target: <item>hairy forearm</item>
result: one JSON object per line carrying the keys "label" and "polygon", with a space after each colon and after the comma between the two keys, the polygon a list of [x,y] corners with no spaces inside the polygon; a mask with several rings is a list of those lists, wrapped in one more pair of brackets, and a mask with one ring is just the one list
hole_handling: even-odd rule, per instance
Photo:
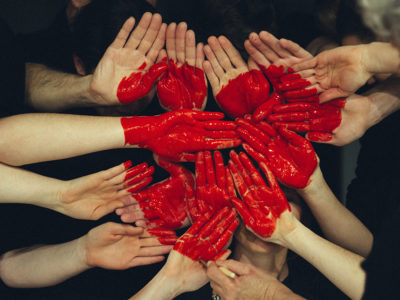
{"label": "hairy forearm", "polygon": [[94,98],[90,96],[89,89],[92,75],[85,76],[81,76],[73,74],[69,74],[50,69],[44,65],[31,63],[26,63],[26,70],[25,99],[28,105],[40,111],[55,112],[59,112],[70,108],[92,106],[96,105]]}
{"label": "hairy forearm", "polygon": [[299,190],[299,194],[303,197],[320,226],[322,231],[327,239],[332,242],[360,255],[366,257],[370,252],[372,248],[373,238],[372,234],[365,225],[344,206],[335,196],[324,179],[319,166],[312,176],[312,182],[305,189]]}
{"label": "hairy forearm", "polygon": [[388,73],[398,75],[400,75],[400,50],[394,46],[390,43],[378,42],[374,42],[366,45],[361,45],[358,47],[364,47],[366,51],[364,53],[363,58],[364,66],[367,71],[372,74]]}
{"label": "hairy forearm", "polygon": [[54,114],[24,114],[0,119],[0,161],[3,163],[16,166],[44,161],[62,159],[108,149],[124,147],[125,143],[124,133],[119,117],[100,117]]}
{"label": "hairy forearm", "polygon": [[81,239],[77,239],[63,244],[38,246],[10,251],[2,255],[0,259],[0,274],[1,278],[6,285],[17,288],[35,288],[55,285],[90,268],[85,264],[85,254],[82,250]]}
{"label": "hairy forearm", "polygon": [[284,236],[284,245],[302,257],[314,266],[336,286],[343,292],[352,299],[361,299],[364,291],[366,275],[364,270],[362,269],[361,264],[364,260],[364,258],[340,247],[320,237],[301,224],[299,221],[295,220],[296,224],[296,229]]}
{"label": "hairy forearm", "polygon": [[13,203],[30,204],[55,209],[58,204],[59,194],[63,181],[47,177],[24,170],[19,168],[13,167],[0,163],[0,176],[2,179],[0,182],[0,203]]}

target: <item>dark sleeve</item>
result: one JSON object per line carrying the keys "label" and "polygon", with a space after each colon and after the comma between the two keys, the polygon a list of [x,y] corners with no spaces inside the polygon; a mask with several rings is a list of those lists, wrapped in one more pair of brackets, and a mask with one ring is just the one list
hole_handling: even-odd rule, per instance
{"label": "dark sleeve", "polygon": [[380,233],[376,236],[375,236],[373,248],[369,256],[362,265],[367,275],[365,292],[363,299],[399,299],[398,293],[400,281],[400,228],[399,224],[400,216],[400,205],[397,204],[397,207],[391,211],[387,211],[387,216],[383,222]]}
{"label": "dark sleeve", "polygon": [[5,22],[0,19],[0,34],[2,41],[0,49],[0,65],[2,69],[0,73],[0,89],[1,93],[0,98],[0,117],[4,117],[25,112],[24,104],[25,82],[25,67],[23,54],[20,46],[14,34]]}

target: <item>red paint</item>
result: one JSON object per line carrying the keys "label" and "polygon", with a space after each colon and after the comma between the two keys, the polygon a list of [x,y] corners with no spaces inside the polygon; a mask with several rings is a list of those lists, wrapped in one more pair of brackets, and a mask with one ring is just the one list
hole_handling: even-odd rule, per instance
{"label": "red paint", "polygon": [[252,116],[254,122],[259,122],[269,116],[275,106],[280,104],[283,103],[284,99],[279,92],[274,92],[268,100],[259,106],[257,107]]}
{"label": "red paint", "polygon": [[186,63],[179,67],[173,60],[169,60],[169,66],[168,70],[157,83],[157,92],[160,103],[161,106],[168,110],[176,110],[185,108],[190,109],[202,110],[205,107],[207,98],[207,90],[206,81],[203,70],[197,67],[191,66]]}
{"label": "red paint", "polygon": [[236,78],[229,80],[228,84],[222,87],[221,91],[215,97],[218,104],[223,111],[233,118],[241,116],[251,113],[260,105],[266,101],[269,97],[270,89],[268,81],[262,73],[258,70],[251,70],[251,71],[238,75]]}
{"label": "red paint", "polygon": [[268,185],[264,180],[261,175],[254,166],[248,157],[243,153],[237,154],[232,150],[230,154],[231,159],[229,166],[233,176],[235,184],[243,200],[243,202],[233,196],[232,202],[244,221],[245,225],[258,235],[264,238],[271,237],[275,230],[277,221],[283,212],[287,211],[291,211],[290,207],[275,178],[264,162],[260,162],[259,166],[268,180]]}
{"label": "red paint", "polygon": [[144,62],[139,68],[139,72],[132,72],[129,77],[124,77],[119,84],[117,91],[117,97],[119,101],[123,104],[127,104],[144,97],[149,93],[156,80],[165,72],[167,68],[167,63],[161,62],[150,67],[148,71],[144,72],[142,70],[147,66]]}
{"label": "red paint", "polygon": [[[127,170],[125,175],[123,187],[125,188],[129,187],[128,192],[132,193],[137,192],[141,190],[147,186],[152,180],[151,176],[154,172],[154,167],[148,167],[147,163],[143,163]],[[133,162],[129,161],[123,164],[129,168]]]}
{"label": "red paint", "polygon": [[170,173],[171,176],[167,179],[157,183],[138,193],[131,195],[137,201],[145,217],[148,221],[147,225],[152,226],[175,229],[180,228],[188,224],[188,220],[186,210],[186,202],[195,197],[195,191],[194,178],[193,174],[181,166],[160,158],[157,158],[157,163],[163,168]]}
{"label": "red paint", "polygon": [[268,117],[268,122],[273,122],[277,126],[283,126],[290,130],[301,132],[308,132],[308,138],[314,141],[327,141],[326,139],[330,140],[332,132],[341,124],[342,116],[341,117],[342,109],[345,105],[346,101],[345,99],[340,99],[327,102],[320,105],[318,99],[315,103],[303,102],[298,102],[281,105],[274,107],[274,113]]}
{"label": "red paint", "polygon": [[123,128],[125,137],[125,144],[148,149],[161,156],[173,161],[195,161],[195,152],[206,150],[212,150],[235,147],[242,143],[233,129],[236,127],[235,123],[230,121],[220,121],[225,116],[221,113],[213,112],[203,112],[183,109],[185,110],[174,111],[168,112],[161,115],[148,117],[137,117],[121,118],[121,124]]}
{"label": "red paint", "polygon": [[200,218],[200,217],[206,213],[212,213],[226,207],[232,207],[230,197],[235,195],[233,182],[228,171],[228,174],[224,165],[222,156],[219,151],[214,151],[214,162],[210,151],[206,151],[204,152],[198,152],[196,156],[196,162],[195,166],[196,174],[196,196],[193,202],[188,202],[188,207],[191,218],[193,222]]}
{"label": "red paint", "polygon": [[157,239],[161,244],[166,245],[175,245],[175,244],[178,239],[178,238],[176,235],[175,231],[167,229],[159,228],[149,228],[145,230],[152,235],[158,237],[158,239]]}
{"label": "red paint", "polygon": [[214,260],[220,257],[222,249],[227,245],[239,223],[239,221],[236,217],[236,212],[232,209],[225,207],[210,218],[210,214],[203,215],[195,222],[183,236],[179,238],[173,249],[195,261],[203,260],[205,261]]}
{"label": "red paint", "polygon": [[[282,82],[283,83],[278,84],[278,89],[281,91],[286,91],[297,90],[306,87],[310,85],[310,83],[308,80],[304,79],[293,79],[295,80],[290,80]],[[291,75],[295,75],[293,74],[288,74]]]}
{"label": "red paint", "polygon": [[[122,164],[124,165],[124,169],[129,169],[132,165],[132,161],[130,160],[127,161]],[[125,179],[127,179],[126,177]]]}
{"label": "red paint", "polygon": [[275,90],[276,88],[277,90],[277,86],[280,82],[280,78],[284,75],[286,74],[284,66],[280,66],[270,65],[267,69],[266,67],[262,65],[258,65],[271,82]]}
{"label": "red paint", "polygon": [[[309,182],[309,178],[314,171],[317,165],[317,158],[310,142],[293,132],[281,127],[277,128],[277,135],[270,135],[271,130],[265,130],[265,125],[261,126],[250,121],[241,119],[238,123],[237,132],[247,144],[243,144],[244,149],[256,160],[260,163],[263,162],[267,164],[278,179],[283,183],[288,186],[296,188],[304,188]],[[266,140],[265,135],[270,139]],[[251,132],[248,128],[252,128]]]}

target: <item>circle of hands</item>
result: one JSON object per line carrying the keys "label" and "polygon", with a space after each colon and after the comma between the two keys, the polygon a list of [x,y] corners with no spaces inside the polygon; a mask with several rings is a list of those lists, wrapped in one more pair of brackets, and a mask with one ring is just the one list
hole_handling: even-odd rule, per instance
{"label": "circle of hands", "polygon": [[[230,252],[226,249],[241,218],[247,228],[264,241],[282,243],[282,237],[291,230],[294,218],[277,181],[291,188],[304,189],[312,180],[312,176],[318,167],[318,157],[309,141],[339,145],[346,144],[362,135],[366,129],[365,111],[369,110],[367,98],[353,93],[355,87],[337,85],[334,91],[326,89],[328,77],[324,72],[340,72],[315,68],[315,58],[295,43],[284,39],[278,39],[268,32],[252,33],[244,45],[250,57],[247,63],[226,37],[209,37],[207,45],[196,44],[194,31],[187,29],[186,23],[165,25],[158,14],[145,13],[135,28],[133,17],[127,20],[95,70],[91,84],[91,93],[105,104],[129,103],[144,97],[156,86],[161,107],[171,111],[162,115],[150,117],[122,118],[127,144],[140,146],[152,150],[157,164],[169,173],[169,178],[150,185],[153,168],[143,164],[132,168],[129,163],[69,182],[64,193],[60,193],[63,205],[59,210],[68,215],[86,219],[97,219],[115,210],[123,222],[135,222],[138,228],[105,224],[101,235],[100,228],[93,230],[87,239],[101,251],[113,252],[119,243],[133,243],[135,255],[121,253],[119,268],[160,261],[165,253],[172,251],[166,264],[168,271],[190,270],[193,280],[189,284],[192,290],[201,287],[207,280],[206,269],[199,261],[226,259]],[[236,121],[222,121],[223,114],[199,111],[206,107],[208,82],[218,106]],[[236,147],[241,144],[247,154],[231,151],[229,161],[225,164],[220,152],[211,150]],[[195,161],[195,175],[177,162]],[[189,230],[178,239],[173,230],[190,226]],[[96,253],[90,250],[86,255],[89,261],[96,261]],[[102,266],[112,266],[106,260]]]}

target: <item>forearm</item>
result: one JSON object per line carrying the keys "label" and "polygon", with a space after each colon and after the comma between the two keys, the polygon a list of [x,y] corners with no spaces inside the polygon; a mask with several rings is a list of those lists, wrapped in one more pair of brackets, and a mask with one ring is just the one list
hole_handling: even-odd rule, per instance
{"label": "forearm", "polygon": [[89,88],[92,75],[85,76],[81,76],[73,74],[69,74],[50,69],[44,65],[31,63],[26,63],[26,68],[25,99],[28,105],[40,111],[57,112],[70,108],[92,106],[97,105],[95,98],[90,96]]}
{"label": "forearm", "polygon": [[66,243],[55,245],[49,245],[26,248],[10,251],[2,255],[0,259],[0,274],[1,278],[6,285],[17,288],[36,288],[54,285],[59,283],[84,271],[90,268],[85,264],[85,254],[81,247],[81,239],[77,239]]}
{"label": "forearm", "polygon": [[361,266],[364,258],[340,247],[318,236],[296,220],[296,229],[284,236],[283,244],[306,260],[314,266],[336,286],[343,292],[352,299],[361,299],[364,291],[366,275]]}
{"label": "forearm", "polygon": [[276,288],[268,288],[262,300],[304,300],[305,298],[292,292],[291,290],[281,283],[280,283],[276,285]]}
{"label": "forearm", "polygon": [[125,143],[124,131],[121,125],[120,118],[116,117],[100,117],[54,114],[26,114],[0,119],[0,161],[7,164],[16,166],[44,161],[62,159],[108,149],[124,147]]}
{"label": "forearm", "polygon": [[21,169],[2,164],[0,162],[0,172],[2,180],[0,182],[0,203],[13,203],[30,204],[44,207],[54,209],[57,207],[59,194],[63,181],[43,176]]}
{"label": "forearm", "polygon": [[370,253],[373,241],[373,235],[364,224],[345,207],[335,196],[324,179],[319,166],[312,176],[312,182],[304,189],[298,191],[311,210],[326,238],[330,241],[342,247],[365,257]]}
{"label": "forearm", "polygon": [[400,50],[394,46],[390,43],[378,42],[374,42],[366,45],[361,45],[358,47],[364,47],[366,51],[363,57],[364,66],[369,73],[373,74],[388,73],[398,75],[400,75]]}
{"label": "forearm", "polygon": [[390,77],[383,82],[379,84],[375,87],[362,95],[367,96],[370,100],[371,105],[370,107],[370,111],[368,115],[368,123],[369,127],[371,127],[378,123],[391,114],[395,112],[400,109],[400,78],[394,77]]}
{"label": "forearm", "polygon": [[171,280],[165,274],[164,268],[162,268],[151,281],[146,284],[143,288],[128,300],[139,300],[143,299],[144,300],[151,299],[168,300],[173,299],[180,294],[174,290],[173,286],[175,286]]}

